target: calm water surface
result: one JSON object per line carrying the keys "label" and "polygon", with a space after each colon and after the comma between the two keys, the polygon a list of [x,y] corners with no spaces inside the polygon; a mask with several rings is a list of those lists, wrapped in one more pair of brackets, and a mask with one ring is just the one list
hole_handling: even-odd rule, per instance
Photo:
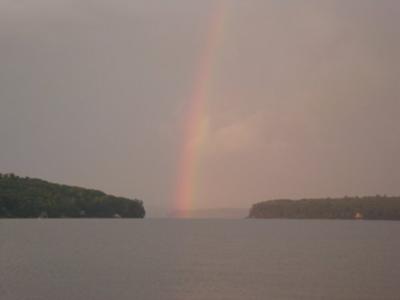
{"label": "calm water surface", "polygon": [[269,299],[273,300],[300,299],[308,300],[319,299],[400,300],[400,222],[362,221],[228,220],[194,220],[149,219],[141,220],[0,220],[0,300],[69,299],[83,300],[124,299],[196,300],[205,299]]}

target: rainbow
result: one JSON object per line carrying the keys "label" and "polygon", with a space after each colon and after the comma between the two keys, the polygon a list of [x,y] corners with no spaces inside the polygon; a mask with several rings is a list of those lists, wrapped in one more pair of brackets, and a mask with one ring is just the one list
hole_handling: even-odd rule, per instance
{"label": "rainbow", "polygon": [[189,102],[189,108],[186,114],[184,129],[184,136],[178,171],[178,178],[176,186],[175,207],[177,211],[184,212],[192,208],[195,202],[196,186],[196,176],[199,163],[201,147],[203,143],[206,118],[205,114],[206,110],[206,103],[209,96],[210,88],[212,81],[214,66],[216,62],[224,30],[223,30],[227,12],[227,0],[219,0],[217,6],[210,19],[208,33],[207,33],[205,46],[201,53],[192,93]]}

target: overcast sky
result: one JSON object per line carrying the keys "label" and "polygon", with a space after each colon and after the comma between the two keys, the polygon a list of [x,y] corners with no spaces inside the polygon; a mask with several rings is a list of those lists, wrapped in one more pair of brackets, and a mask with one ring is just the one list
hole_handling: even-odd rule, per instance
{"label": "overcast sky", "polygon": [[[348,0],[344,1],[298,0],[229,0],[225,2],[226,18],[211,81],[212,89],[207,100],[207,127],[199,163],[197,196],[193,208],[234,207],[249,207],[252,203],[273,198],[292,198],[379,194],[400,195],[400,0]],[[167,212],[174,209],[174,195],[187,109],[211,17],[216,8],[217,0],[34,0],[0,0],[0,172],[13,172],[22,176],[38,177],[57,182],[99,189],[112,194],[143,199],[150,212],[158,208]]]}

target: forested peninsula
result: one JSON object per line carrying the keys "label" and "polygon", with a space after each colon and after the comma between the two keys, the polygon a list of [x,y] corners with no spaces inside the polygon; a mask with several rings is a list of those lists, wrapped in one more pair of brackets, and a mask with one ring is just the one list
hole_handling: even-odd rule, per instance
{"label": "forested peninsula", "polygon": [[319,199],[285,200],[274,200],[261,202],[253,205],[249,214],[249,218],[264,218],[268,219],[275,218],[298,219],[354,219],[377,220],[400,220],[400,197],[378,196],[368,197],[354,197]]}
{"label": "forested peninsula", "polygon": [[22,178],[12,174],[0,174],[0,218],[107,218],[144,218],[145,214],[145,210],[142,201],[108,195],[100,191],[52,183],[39,179],[34,179],[26,177]]}

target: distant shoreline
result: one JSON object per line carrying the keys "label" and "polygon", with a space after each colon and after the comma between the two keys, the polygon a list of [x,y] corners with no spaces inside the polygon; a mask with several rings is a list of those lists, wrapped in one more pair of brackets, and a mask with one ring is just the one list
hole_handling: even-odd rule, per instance
{"label": "distant shoreline", "polygon": [[266,201],[254,204],[250,210],[248,218],[255,219],[274,219],[325,220],[387,220],[396,221],[400,220],[400,197],[391,197],[377,196],[316,199],[286,200],[287,199]]}

